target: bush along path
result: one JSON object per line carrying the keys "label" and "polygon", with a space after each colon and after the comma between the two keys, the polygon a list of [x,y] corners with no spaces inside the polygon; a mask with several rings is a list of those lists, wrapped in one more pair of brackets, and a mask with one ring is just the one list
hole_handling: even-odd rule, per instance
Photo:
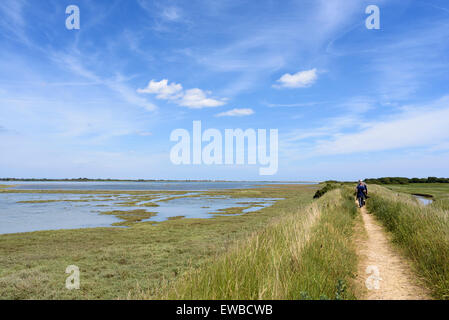
{"label": "bush along path", "polygon": [[359,254],[359,267],[357,281],[362,288],[360,299],[367,300],[418,300],[431,299],[430,295],[427,289],[421,285],[420,279],[413,273],[410,263],[391,243],[390,237],[384,229],[368,211],[365,206],[359,210],[362,216],[365,231],[365,235],[359,237],[358,256]]}

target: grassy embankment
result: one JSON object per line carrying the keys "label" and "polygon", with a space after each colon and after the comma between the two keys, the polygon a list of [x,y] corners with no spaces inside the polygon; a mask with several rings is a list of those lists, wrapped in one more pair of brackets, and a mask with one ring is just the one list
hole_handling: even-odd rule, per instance
{"label": "grassy embankment", "polygon": [[421,204],[410,195],[402,193],[393,193],[384,187],[376,186],[370,186],[370,198],[368,202],[368,209],[378,217],[392,234],[394,240],[412,260],[417,271],[426,281],[436,298],[449,299],[449,214],[448,207],[449,185],[417,185],[411,184],[409,185],[387,186],[392,190],[405,192],[413,194],[426,194],[434,196],[436,201],[431,205],[425,206]]}
{"label": "grassy embankment", "polygon": [[436,199],[449,199],[449,184],[441,183],[428,183],[424,184],[418,183],[409,183],[411,184],[391,185],[384,185],[384,187],[390,189],[394,191],[412,194],[414,194],[432,197]]}
{"label": "grassy embankment", "polygon": [[395,191],[408,193],[417,195],[421,195],[425,197],[432,198],[433,202],[431,205],[433,207],[440,208],[445,210],[449,210],[449,184],[437,183],[419,184],[421,183],[415,183],[411,184],[399,185],[385,186],[388,188]]}
{"label": "grassy embankment", "polygon": [[[355,297],[352,279],[356,271],[357,261],[353,239],[353,232],[357,214],[353,197],[348,189],[338,189],[330,192],[306,208],[287,207],[281,210],[281,214],[262,230],[258,231],[249,238],[241,241],[221,257],[212,263],[189,271],[173,283],[166,285],[156,294],[156,298],[169,299],[351,299]],[[138,298],[154,298],[155,292],[142,290]]]}
{"label": "grassy embankment", "polygon": [[[287,212],[300,212],[310,202],[318,186],[304,185],[302,186],[279,186],[268,188],[208,192],[209,195],[226,195],[237,198],[284,198],[270,207],[239,216],[229,215],[206,219],[175,219],[159,223],[143,222],[133,223],[127,228],[103,228],[68,230],[46,231],[18,234],[0,235],[0,299],[106,299],[127,298],[129,293],[133,296],[138,295],[137,285],[147,292],[154,292],[163,283],[174,280],[186,271],[209,263],[224,253],[238,241],[247,238]],[[65,281],[68,276],[65,272],[67,265],[78,265],[81,273],[81,289],[69,291],[65,287]],[[44,191],[40,193],[61,193],[86,195],[90,194],[119,195],[120,192],[63,191],[63,192]],[[136,198],[148,197],[150,201],[154,194],[150,192],[125,192]],[[21,193],[36,193],[36,191],[16,190]],[[169,193],[176,197],[184,193]],[[9,189],[0,192],[14,192]]]}

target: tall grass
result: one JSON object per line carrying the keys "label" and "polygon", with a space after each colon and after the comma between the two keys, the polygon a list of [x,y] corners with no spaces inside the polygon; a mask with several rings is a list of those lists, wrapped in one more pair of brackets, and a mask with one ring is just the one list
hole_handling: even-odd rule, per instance
{"label": "tall grass", "polygon": [[[317,299],[323,298],[338,299],[348,299],[355,298],[350,287],[346,287],[355,273],[357,260],[352,238],[354,218],[356,214],[353,197],[339,189],[328,193],[305,209],[284,213],[281,217],[271,223],[262,231],[256,233],[247,240],[242,241],[227,253],[216,259],[213,263],[185,273],[175,283],[166,285],[156,297],[164,299]],[[142,293],[141,298],[155,297],[153,293]]]}
{"label": "tall grass", "polygon": [[418,203],[409,195],[393,193],[389,190],[382,187],[374,186],[371,189],[371,198],[368,202],[368,209],[377,216],[392,233],[394,237],[394,241],[399,244],[413,261],[418,271],[428,283],[435,296],[440,299],[449,299],[449,219],[448,212],[435,205],[425,206]]}
{"label": "tall grass", "polygon": [[449,199],[445,198],[439,198],[441,199],[437,199],[432,202],[431,206],[437,208],[447,211],[449,211]]}

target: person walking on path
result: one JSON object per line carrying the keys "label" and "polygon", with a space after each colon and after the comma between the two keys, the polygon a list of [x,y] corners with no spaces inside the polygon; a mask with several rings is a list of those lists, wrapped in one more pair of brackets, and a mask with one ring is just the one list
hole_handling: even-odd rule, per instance
{"label": "person walking on path", "polygon": [[359,182],[356,188],[356,193],[359,206],[361,208],[364,206],[366,197],[367,197],[368,192],[367,185],[361,180],[359,180]]}

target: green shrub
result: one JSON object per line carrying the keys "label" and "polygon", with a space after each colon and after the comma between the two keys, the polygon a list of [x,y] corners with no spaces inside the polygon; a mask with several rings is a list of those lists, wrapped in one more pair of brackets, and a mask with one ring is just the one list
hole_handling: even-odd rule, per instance
{"label": "green shrub", "polygon": [[439,178],[435,177],[421,178],[411,178],[411,179],[403,177],[383,177],[381,178],[374,178],[366,179],[365,182],[369,184],[399,184],[420,183],[449,183],[449,178]]}
{"label": "green shrub", "polygon": [[316,191],[316,192],[313,198],[316,199],[320,198],[321,197],[328,192],[335,189],[339,187],[337,184],[333,183],[326,183],[326,185],[322,188]]}

